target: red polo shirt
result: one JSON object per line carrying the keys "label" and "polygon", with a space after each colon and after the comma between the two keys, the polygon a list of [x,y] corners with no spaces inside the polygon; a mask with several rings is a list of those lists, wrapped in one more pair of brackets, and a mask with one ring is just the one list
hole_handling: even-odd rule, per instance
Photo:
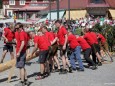
{"label": "red polo shirt", "polygon": [[88,42],[89,45],[95,44],[95,41],[91,35],[90,32],[88,32],[84,35],[84,39]]}
{"label": "red polo shirt", "polygon": [[20,33],[15,36],[20,36],[18,37],[20,38],[16,37],[17,43],[16,49],[16,53],[18,53],[19,50],[21,45],[21,42],[24,41],[24,46],[21,52],[26,52],[27,47],[28,39],[27,33],[25,31],[21,31]]}
{"label": "red polo shirt", "polygon": [[54,35],[53,32],[47,32],[43,35],[46,37],[46,40],[48,44],[48,46],[51,46],[51,41],[55,40],[54,39]]}
{"label": "red polo shirt", "polygon": [[93,32],[88,33],[91,35],[91,38],[92,36],[96,44],[98,44],[97,34],[94,32]]}
{"label": "red polo shirt", "polygon": [[78,46],[80,46],[77,40],[75,35],[72,34],[68,36],[68,42],[71,49],[74,49]]}
{"label": "red polo shirt", "polygon": [[40,51],[48,50],[49,48],[48,43],[47,45],[46,38],[43,36],[35,36],[34,39],[34,43],[37,43],[38,45],[38,49],[39,47]]}
{"label": "red polo shirt", "polygon": [[98,38],[100,38],[102,43],[105,43],[106,41],[105,37],[101,34],[98,34]]}
{"label": "red polo shirt", "polygon": [[[8,39],[8,42],[12,42],[12,40],[13,40],[15,35],[14,34],[10,29],[11,28],[5,28],[4,31],[3,35]],[[5,41],[4,42],[5,44]]]}
{"label": "red polo shirt", "polygon": [[84,38],[80,37],[78,38],[77,39],[77,40],[80,45],[81,46],[83,51],[89,48],[92,48],[90,46]]}
{"label": "red polo shirt", "polygon": [[65,36],[67,33],[67,31],[65,27],[63,26],[61,26],[58,31],[57,36],[59,40],[59,45],[62,45],[63,46],[65,42]]}
{"label": "red polo shirt", "polygon": [[19,32],[16,31],[15,34],[15,39],[18,40],[19,40]]}

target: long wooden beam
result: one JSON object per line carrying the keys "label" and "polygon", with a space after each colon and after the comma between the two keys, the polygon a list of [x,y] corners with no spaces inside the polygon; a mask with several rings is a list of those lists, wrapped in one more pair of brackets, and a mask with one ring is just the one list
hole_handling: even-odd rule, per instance
{"label": "long wooden beam", "polygon": [[[0,64],[0,72],[6,71],[7,70],[11,68],[12,68],[12,67],[16,62],[16,60],[14,59],[9,61],[8,61],[4,63]],[[39,51],[37,51],[31,58],[29,54],[28,56],[27,54],[26,61],[29,61],[35,58],[39,55]]]}

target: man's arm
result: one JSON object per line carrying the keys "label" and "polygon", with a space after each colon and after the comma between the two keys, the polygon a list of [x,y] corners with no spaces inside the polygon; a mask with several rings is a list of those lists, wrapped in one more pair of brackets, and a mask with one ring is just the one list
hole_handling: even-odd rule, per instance
{"label": "man's arm", "polygon": [[22,53],[21,52],[24,47],[24,41],[21,41],[21,45],[18,53]]}
{"label": "man's arm", "polygon": [[68,38],[67,33],[65,36],[65,42],[63,48],[65,51],[66,47],[66,46]]}
{"label": "man's arm", "polygon": [[38,47],[37,42],[36,44],[35,42],[34,47],[32,51],[32,55],[37,51]]}
{"label": "man's arm", "polygon": [[51,43],[51,45],[55,44],[55,42],[56,42],[58,38],[56,37]]}

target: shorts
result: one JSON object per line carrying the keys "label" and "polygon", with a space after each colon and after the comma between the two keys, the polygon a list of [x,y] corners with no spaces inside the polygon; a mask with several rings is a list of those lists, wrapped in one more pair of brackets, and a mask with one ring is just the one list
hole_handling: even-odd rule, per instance
{"label": "shorts", "polygon": [[58,45],[56,44],[55,44],[50,47],[49,48],[48,57],[47,55],[47,60],[48,60],[56,54],[58,49]]}
{"label": "shorts", "polygon": [[[63,46],[61,45],[59,46],[60,52],[60,54],[61,56],[66,55],[67,51],[67,49],[63,50]],[[66,46],[66,48],[67,48],[67,47]]]}
{"label": "shorts", "polygon": [[8,52],[13,52],[13,46],[11,45],[5,45],[4,44],[3,51],[7,50],[7,52],[10,51]]}
{"label": "shorts", "polygon": [[24,68],[25,67],[26,57],[26,52],[21,52],[19,57],[17,58],[16,65],[17,68]]}
{"label": "shorts", "polygon": [[30,49],[30,45],[29,46],[28,44],[27,49]]}
{"label": "shorts", "polygon": [[96,54],[98,52],[99,53],[100,52],[100,48],[98,44],[94,44],[92,45],[91,46],[92,52]]}
{"label": "shorts", "polygon": [[47,58],[48,52],[48,50],[43,50],[45,51],[40,51],[39,54],[39,63],[45,63]]}

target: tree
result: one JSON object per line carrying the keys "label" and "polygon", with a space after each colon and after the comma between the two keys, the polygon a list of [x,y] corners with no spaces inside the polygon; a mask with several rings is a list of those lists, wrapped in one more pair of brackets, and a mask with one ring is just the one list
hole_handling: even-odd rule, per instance
{"label": "tree", "polygon": [[115,26],[113,26],[106,24],[102,26],[99,25],[101,24],[96,24],[93,29],[93,31],[100,33],[105,37],[108,43],[110,51],[113,51],[113,47],[115,47]]}

